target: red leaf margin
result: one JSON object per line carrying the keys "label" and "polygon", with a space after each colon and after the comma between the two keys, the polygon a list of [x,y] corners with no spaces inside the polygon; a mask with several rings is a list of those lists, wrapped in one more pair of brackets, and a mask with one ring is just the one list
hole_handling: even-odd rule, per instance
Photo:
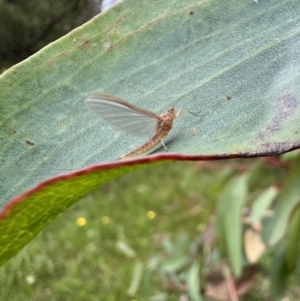
{"label": "red leaf margin", "polygon": [[294,143],[277,143],[272,146],[278,149],[271,149],[267,152],[227,154],[215,155],[197,155],[193,156],[176,153],[165,153],[130,159],[92,165],[82,169],[72,172],[55,176],[43,181],[34,187],[12,199],[5,206],[0,213],[0,221],[8,216],[13,207],[25,200],[29,196],[44,189],[54,183],[83,175],[96,171],[113,169],[122,166],[129,166],[145,164],[161,161],[170,161],[174,160],[183,161],[208,161],[229,159],[242,158],[252,158],[257,157],[270,156],[287,152],[300,148],[300,142]]}

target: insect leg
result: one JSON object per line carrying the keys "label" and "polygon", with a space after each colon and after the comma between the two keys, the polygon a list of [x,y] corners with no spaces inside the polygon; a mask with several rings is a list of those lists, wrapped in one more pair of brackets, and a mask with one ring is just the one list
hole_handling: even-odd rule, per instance
{"label": "insect leg", "polygon": [[166,151],[168,152],[168,150],[165,145],[162,139],[161,138],[161,142]]}

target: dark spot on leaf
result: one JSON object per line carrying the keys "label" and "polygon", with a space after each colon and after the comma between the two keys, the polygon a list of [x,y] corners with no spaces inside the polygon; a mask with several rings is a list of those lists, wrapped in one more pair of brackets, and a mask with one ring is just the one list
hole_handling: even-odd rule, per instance
{"label": "dark spot on leaf", "polygon": [[88,40],[86,40],[81,44],[76,47],[81,50],[86,47],[88,46],[90,41]]}
{"label": "dark spot on leaf", "polygon": [[29,140],[25,140],[26,144],[33,146],[34,144],[35,143]]}
{"label": "dark spot on leaf", "polygon": [[277,101],[277,112],[270,123],[266,128],[263,132],[262,130],[258,135],[258,138],[263,140],[265,139],[273,133],[280,130],[280,129],[283,124],[295,111],[297,107],[297,99],[286,91],[282,91],[284,92],[282,93]]}
{"label": "dark spot on leaf", "polygon": [[17,132],[14,130],[13,133],[14,134]]}
{"label": "dark spot on leaf", "polygon": [[227,98],[227,100],[231,100],[232,98],[233,97],[229,95],[225,98]]}
{"label": "dark spot on leaf", "polygon": [[192,11],[191,10],[189,14],[192,15],[195,13]]}

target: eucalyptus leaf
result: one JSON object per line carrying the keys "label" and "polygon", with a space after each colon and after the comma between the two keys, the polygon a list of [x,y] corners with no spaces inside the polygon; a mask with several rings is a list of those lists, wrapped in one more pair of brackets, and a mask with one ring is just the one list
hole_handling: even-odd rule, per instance
{"label": "eucalyptus leaf", "polygon": [[[0,216],[2,263],[11,257],[41,230],[66,209],[100,185],[121,175],[164,159],[208,159],[280,153],[299,147],[300,138],[298,128],[300,117],[299,97],[300,93],[299,48],[298,43],[300,36],[299,26],[300,4],[297,0],[283,2],[279,0],[259,1],[221,0],[199,1],[191,0],[147,1],[124,0],[12,68],[0,75],[0,204],[4,209]],[[110,164],[122,155],[145,142],[143,139],[118,132],[92,114],[85,107],[82,100],[95,91],[119,96],[135,105],[160,114],[166,112],[171,106],[191,112],[176,120],[173,128],[165,142],[169,155]],[[108,163],[73,173],[77,169],[104,162]],[[161,146],[156,152],[166,152]],[[63,173],[71,173],[64,176],[56,176]],[[57,177],[43,182],[53,176]]]}

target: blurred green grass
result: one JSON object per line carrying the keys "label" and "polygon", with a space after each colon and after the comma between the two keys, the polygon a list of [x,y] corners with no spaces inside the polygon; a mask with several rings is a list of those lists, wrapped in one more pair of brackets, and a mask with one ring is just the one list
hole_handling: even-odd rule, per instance
{"label": "blurred green grass", "polygon": [[[150,280],[143,284],[135,299],[125,296],[130,284],[133,265],[133,260],[121,253],[116,246],[120,233],[124,233],[127,243],[137,252],[138,258],[145,259],[156,249],[153,243],[153,236],[158,233],[170,232],[174,235],[184,231],[193,237],[203,229],[208,220],[213,203],[218,191],[215,181],[217,172],[209,170],[201,171],[196,163],[176,162],[150,168],[126,175],[102,187],[97,191],[74,206],[55,221],[29,244],[13,259],[0,269],[1,300],[136,300],[143,300],[159,291],[160,283]],[[78,226],[77,221],[86,221],[84,226]]]}
{"label": "blurred green grass", "polygon": [[[144,277],[140,288],[134,298],[128,297],[126,293],[130,285],[132,272],[135,260],[127,256],[117,248],[116,244],[119,239],[126,242],[136,253],[138,258],[145,263],[157,250],[154,238],[169,232],[172,240],[182,232],[192,241],[202,232],[208,222],[214,206],[225,180],[235,168],[226,169],[214,163],[216,168],[202,169],[200,163],[174,162],[141,170],[122,177],[105,185],[67,211],[42,232],[15,257],[0,269],[0,300],[109,300],[145,300],[161,291],[162,285],[157,277]],[[267,176],[256,180],[263,186],[272,181],[272,171]],[[176,293],[167,300],[178,300]],[[247,165],[251,166],[251,161],[247,161]],[[228,161],[230,165],[234,161]]]}

